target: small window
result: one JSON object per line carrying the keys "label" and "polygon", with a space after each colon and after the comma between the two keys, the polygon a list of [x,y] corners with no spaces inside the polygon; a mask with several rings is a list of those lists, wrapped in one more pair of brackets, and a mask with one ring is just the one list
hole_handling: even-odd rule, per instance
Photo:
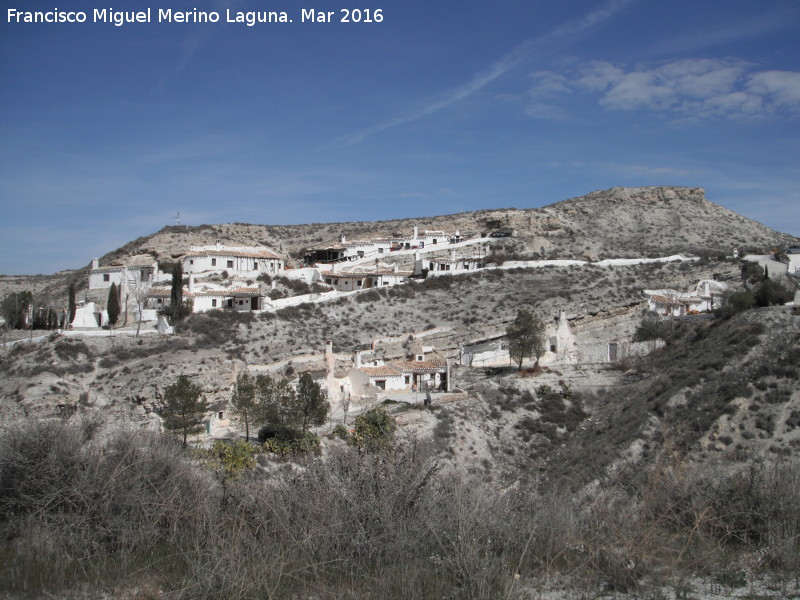
{"label": "small window", "polygon": [[326,278],[325,280],[326,284],[330,285],[332,284],[332,280],[330,278]]}
{"label": "small window", "polygon": [[234,265],[234,261],[232,260],[228,260],[227,263],[227,268],[233,268]]}
{"label": "small window", "polygon": [[227,307],[232,308],[233,306],[233,299],[228,299],[227,302]]}
{"label": "small window", "polygon": [[193,263],[193,259],[190,259],[189,262],[190,266],[191,265],[195,264]]}
{"label": "small window", "polygon": [[257,262],[254,262],[254,266],[253,268],[254,270],[258,270],[259,268],[259,266]]}
{"label": "small window", "polygon": [[408,375],[404,377],[405,384],[408,385],[410,384],[410,375],[409,377]]}
{"label": "small window", "polygon": [[424,359],[424,355],[418,355],[417,354],[416,359],[418,362],[422,362]]}
{"label": "small window", "polygon": [[103,281],[106,282],[110,281],[110,274],[103,274]]}
{"label": "small window", "polygon": [[217,307],[217,299],[212,299],[211,304],[212,307]]}
{"label": "small window", "polygon": [[358,287],[361,287],[362,285],[362,280],[357,280],[357,282],[356,282]]}
{"label": "small window", "polygon": [[211,266],[216,266],[217,262],[217,260],[216,258],[212,258],[211,261]]}
{"label": "small window", "polygon": [[157,304],[162,304],[163,300],[161,299],[157,299]]}
{"label": "small window", "polygon": [[223,411],[219,411],[218,414],[218,419],[222,420],[223,418],[224,420],[224,413]]}

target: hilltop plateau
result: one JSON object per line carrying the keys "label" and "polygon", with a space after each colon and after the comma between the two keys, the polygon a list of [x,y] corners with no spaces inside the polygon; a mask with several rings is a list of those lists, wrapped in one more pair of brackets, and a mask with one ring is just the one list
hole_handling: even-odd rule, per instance
{"label": "hilltop plateau", "polygon": [[527,209],[496,209],[437,216],[370,222],[315,223],[300,225],[260,225],[240,223],[192,226],[169,226],[152,235],[137,239],[102,257],[104,263],[144,253],[166,263],[183,254],[189,246],[217,241],[232,245],[262,244],[282,251],[299,260],[304,249],[336,241],[343,235],[350,239],[363,239],[408,233],[415,225],[421,229],[457,231],[466,236],[502,229],[512,231],[524,244],[525,251],[552,258],[579,258],[588,252],[602,258],[622,256],[664,256],[677,253],[695,254],[699,252],[728,253],[734,248],[764,248],[791,245],[796,238],[779,233],[707,200],[702,188],[663,187],[615,188],[537,208]]}
{"label": "hilltop plateau", "polygon": [[[537,209],[505,209],[396,221],[279,226],[238,224],[168,227],[102,256],[103,265],[145,255],[168,264],[200,244],[265,245],[289,255],[296,267],[307,249],[339,240],[408,233],[412,228],[458,231],[465,237],[502,230],[481,270],[419,279],[256,311],[216,310],[188,315],[171,335],[134,335],[135,323],[113,330],[48,335],[33,343],[18,342],[0,349],[0,481],[0,556],[12,557],[0,571],[0,586],[21,597],[58,590],[64,597],[289,598],[567,598],[613,594],[619,598],[707,598],[706,588],[730,597],[782,598],[800,595],[800,464],[800,314],[792,304],[751,308],[760,288],[797,285],[773,270],[773,282],[730,250],[785,248],[799,241],[707,201],[701,189],[657,187],[605,190]],[[237,471],[220,455],[204,453],[214,441],[243,440],[242,428],[228,417],[237,376],[246,371],[278,378],[307,374],[328,389],[334,410],[320,428],[318,453],[281,456],[264,452]],[[374,386],[344,400],[337,385],[361,365],[412,363],[420,357],[446,363],[450,393],[435,393],[426,407],[424,391],[396,392]],[[160,434],[167,390],[183,375],[200,387],[209,407],[208,432],[193,438],[190,452]],[[649,305],[643,290],[694,290],[700,280],[728,288],[710,313],[659,319],[656,334],[643,337]],[[506,329],[521,309],[537,314],[547,327],[548,360],[526,360],[518,370],[502,352]],[[369,451],[354,442],[354,418],[375,407],[386,409],[397,428],[390,452]],[[64,298],[67,280],[86,287],[86,269],[48,276],[1,278],[0,292],[29,288],[37,295]],[[732,311],[719,308],[733,293],[750,300]],[[290,280],[268,278],[260,283],[291,294]],[[600,259],[663,258],[650,263],[608,264]],[[487,349],[499,352],[482,364],[465,359]],[[103,303],[104,290],[81,291],[82,296]],[[580,263],[524,263],[544,259],[581,259]],[[396,257],[405,269],[411,258]]]}

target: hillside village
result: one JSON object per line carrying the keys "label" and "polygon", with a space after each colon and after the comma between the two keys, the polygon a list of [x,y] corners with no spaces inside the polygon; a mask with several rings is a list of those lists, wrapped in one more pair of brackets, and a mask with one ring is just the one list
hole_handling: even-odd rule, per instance
{"label": "hillside village", "polygon": [[[800,394],[797,387],[800,338],[796,303],[783,301],[764,308],[737,309],[740,295],[751,298],[771,280],[796,301],[800,282],[800,244],[796,238],[769,231],[703,199],[701,190],[681,188],[614,189],[542,208],[371,224],[324,224],[291,229],[246,225],[167,229],[91,261],[87,268],[61,278],[6,281],[6,294],[34,283],[40,298],[50,297],[62,317],[55,331],[7,330],[3,345],[0,414],[7,423],[57,418],[72,423],[91,421],[109,436],[115,431],[158,432],[165,429],[163,410],[166,391],[182,377],[198,386],[206,403],[202,429],[188,439],[197,450],[244,440],[245,426],[232,403],[243,374],[298,386],[304,376],[323,391],[331,409],[313,430],[321,455],[332,460],[353,440],[355,420],[377,408],[389,415],[403,447],[420,448],[442,473],[463,473],[478,482],[483,497],[509,498],[525,488],[524,503],[537,496],[525,486],[551,483],[583,490],[574,498],[614,502],[614,482],[680,454],[685,464],[747,465],[754,458],[792,457],[800,446]],[[525,357],[518,370],[509,347],[508,328],[522,309],[537,314],[543,324],[541,355]],[[318,471],[304,459],[263,453],[253,468],[273,478],[288,462],[299,473]],[[65,327],[67,281],[77,288],[75,318]],[[108,305],[112,284],[122,302],[118,322],[110,327]],[[175,319],[176,275],[185,317]],[[701,244],[699,229],[716,222]],[[637,589],[621,568],[626,589]],[[613,224],[605,217],[608,206],[614,206]],[[663,210],[674,227],[658,221]]]}
{"label": "hillside village", "polygon": [[[518,279],[526,270],[646,268],[650,266],[678,265],[682,270],[699,261],[698,256],[619,256],[600,259],[591,249],[580,258],[547,258],[549,241],[529,237],[514,219],[486,219],[482,222],[496,229],[422,229],[415,224],[389,235],[351,239],[343,232],[331,243],[317,237],[290,257],[286,252],[260,244],[194,243],[182,249],[172,246],[170,263],[147,254],[91,260],[73,321],[64,329],[65,307],[59,309],[64,334],[93,337],[105,331],[115,335],[172,335],[175,323],[169,309],[174,290],[172,267],[180,265],[180,296],[194,314],[225,310],[257,316],[330,304],[335,307],[351,297],[375,299],[374,292],[402,286],[422,287],[440,277],[472,276],[501,270]],[[398,323],[370,335],[366,346],[357,344],[332,354],[339,341],[318,336],[313,345],[316,349],[292,360],[315,371],[335,408],[356,398],[364,405],[383,399],[388,392],[449,391],[453,388],[450,366],[489,367],[510,364],[503,321],[468,334],[459,333],[454,341],[452,328],[428,324],[422,332]],[[736,270],[727,265],[727,273],[698,269],[696,279],[683,279],[677,288],[632,288],[619,317],[619,302],[594,302],[591,307],[560,301],[544,315],[547,324],[545,352],[535,363],[543,367],[612,364],[654,351],[663,341],[633,342],[634,329],[642,309],[670,319],[705,313],[721,308],[727,294],[738,286]],[[800,248],[788,245],[783,263],[767,255],[747,257],[765,264],[774,276],[793,276],[800,272]],[[115,327],[110,327],[105,306],[112,283],[122,301],[122,315]],[[547,208],[543,216],[526,224],[531,231],[558,230]],[[253,372],[278,370],[267,360],[241,357]],[[507,249],[534,245],[533,258]],[[739,259],[739,248],[727,248],[730,264]],[[675,198],[671,190],[656,190],[667,203]],[[607,312],[608,318],[591,317],[592,326],[586,327],[587,315]],[[688,190],[689,205],[698,203],[695,190]],[[225,393],[211,403],[217,409],[224,404]],[[574,201],[566,201],[567,214],[574,214]],[[278,355],[273,365],[286,365],[286,357]],[[218,416],[226,412],[215,409],[208,414]],[[650,195],[650,188],[632,191]],[[611,198],[621,197],[618,190],[612,190]],[[454,223],[464,225],[463,218],[454,218]],[[561,279],[564,288],[575,285]]]}

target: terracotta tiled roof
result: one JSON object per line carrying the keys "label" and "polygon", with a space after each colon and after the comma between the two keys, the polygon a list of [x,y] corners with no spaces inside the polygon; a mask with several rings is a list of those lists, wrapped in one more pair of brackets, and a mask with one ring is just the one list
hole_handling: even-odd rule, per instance
{"label": "terracotta tiled roof", "polygon": [[231,296],[230,290],[204,290],[202,291],[197,291],[190,293],[184,292],[184,294],[193,297],[220,297]]}
{"label": "terracotta tiled roof", "polygon": [[483,260],[479,257],[474,256],[472,257],[457,257],[456,259],[446,258],[437,258],[423,259],[429,262],[447,264],[457,263],[462,261],[467,262],[478,262]]}
{"label": "terracotta tiled roof", "polygon": [[235,296],[242,295],[251,296],[256,295],[260,295],[261,293],[259,288],[236,288],[228,291]]}
{"label": "terracotta tiled roof", "polygon": [[232,257],[255,258],[280,259],[278,255],[266,250],[257,252],[216,249],[193,251],[186,254],[185,257],[215,257],[219,256]]}
{"label": "terracotta tiled roof", "polygon": [[677,305],[684,304],[694,304],[703,302],[703,299],[696,297],[683,296],[674,298],[669,298],[662,295],[652,294],[648,296],[653,302],[661,304],[673,304]]}
{"label": "terracotta tiled roof", "polygon": [[401,362],[393,361],[390,365],[395,367],[404,372],[425,373],[439,372],[446,369],[447,365],[447,361],[444,359],[430,359],[432,360],[418,361],[405,361]]}
{"label": "terracotta tiled roof", "polygon": [[261,295],[259,288],[229,288],[225,289],[216,289],[197,291],[190,293],[184,292],[184,295],[203,297],[225,297]]}
{"label": "terracotta tiled roof", "polygon": [[90,272],[111,271],[121,271],[125,269],[127,267],[121,266],[101,266],[97,268],[90,269]]}
{"label": "terracotta tiled roof", "polygon": [[370,367],[361,367],[361,371],[371,377],[377,377],[400,376],[401,374],[400,370],[390,365],[382,365],[384,366]]}
{"label": "terracotta tiled roof", "polygon": [[373,271],[334,272],[326,272],[322,275],[326,278],[360,278],[373,277],[381,275],[411,276],[412,271],[394,271],[390,269],[384,269],[377,272]]}
{"label": "terracotta tiled roof", "polygon": [[171,289],[161,288],[151,288],[148,294],[149,297],[171,297]]}

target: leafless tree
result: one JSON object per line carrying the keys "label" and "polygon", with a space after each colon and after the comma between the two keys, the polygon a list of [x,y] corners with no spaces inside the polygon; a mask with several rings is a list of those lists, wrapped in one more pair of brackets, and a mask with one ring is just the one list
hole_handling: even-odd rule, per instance
{"label": "leafless tree", "polygon": [[128,281],[129,289],[137,304],[138,312],[138,319],[136,337],[139,337],[143,310],[147,300],[152,286],[152,282],[150,278],[146,279],[133,279]]}
{"label": "leafless tree", "polygon": [[351,397],[348,391],[346,395],[343,391],[341,399],[341,404],[343,412],[343,423],[346,427],[347,421],[347,416],[350,406]]}

